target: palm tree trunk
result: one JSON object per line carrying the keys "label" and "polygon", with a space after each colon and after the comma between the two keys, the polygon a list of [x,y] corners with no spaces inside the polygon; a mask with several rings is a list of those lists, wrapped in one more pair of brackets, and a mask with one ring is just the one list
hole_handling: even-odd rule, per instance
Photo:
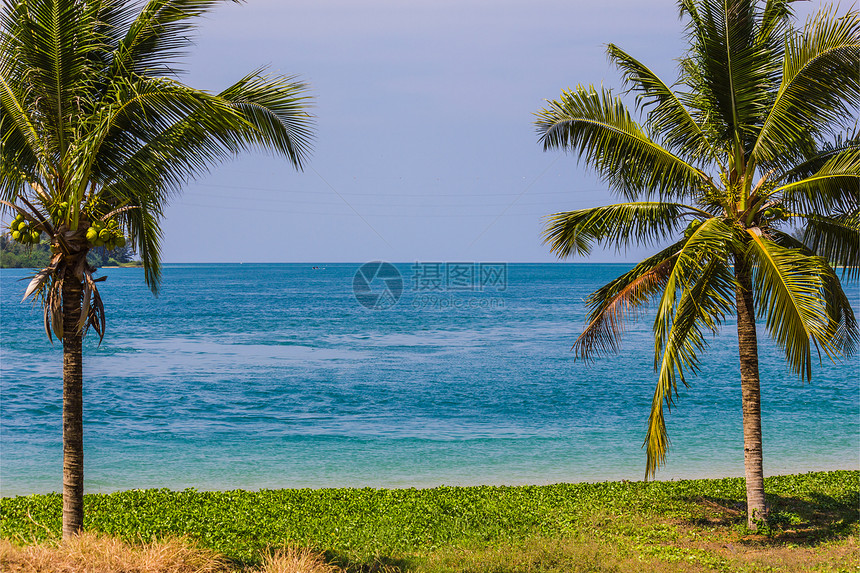
{"label": "palm tree trunk", "polygon": [[756,520],[762,520],[768,515],[764,492],[763,459],[761,422],[760,387],[757,341],[751,271],[742,254],[737,254],[735,258],[735,274],[738,284],[736,291],[737,317],[742,398],[744,441],[744,454],[747,498],[748,528],[757,529]]}
{"label": "palm tree trunk", "polygon": [[63,519],[62,528],[63,538],[67,539],[79,533],[83,526],[83,474],[83,468],[82,373],[82,332],[77,326],[82,304],[82,284],[70,268],[65,274],[62,288],[63,308]]}

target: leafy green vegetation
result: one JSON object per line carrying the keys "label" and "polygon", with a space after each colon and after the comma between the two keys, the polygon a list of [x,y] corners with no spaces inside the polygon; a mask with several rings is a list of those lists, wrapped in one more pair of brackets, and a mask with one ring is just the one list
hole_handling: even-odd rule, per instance
{"label": "leafy green vegetation", "polygon": [[[50,246],[48,242],[44,241],[37,244],[24,244],[11,240],[9,235],[0,235],[0,268],[43,268],[49,264],[51,256]],[[134,250],[129,244],[109,250],[103,247],[92,248],[87,255],[88,262],[94,267],[113,266],[135,266],[141,264],[134,261]]]}
{"label": "leafy green vegetation", "polygon": [[113,249],[109,249],[103,246],[91,248],[87,255],[87,259],[90,264],[95,267],[112,266],[142,266],[142,262],[134,260],[134,253],[133,248],[127,244],[122,246],[118,246]]}
{"label": "leafy green vegetation", "polygon": [[0,268],[41,268],[47,265],[51,257],[50,249],[48,243],[42,243],[30,245],[25,245],[12,240],[7,234],[0,235]]}
{"label": "leafy green vegetation", "polygon": [[[138,490],[85,496],[85,530],[110,534],[131,543],[183,535],[240,563],[259,564],[261,552],[287,544],[313,548],[338,565],[361,569],[374,563],[395,566],[405,570],[462,570],[470,560],[508,560],[525,552],[539,559],[562,559],[561,554],[597,552],[608,546],[625,559],[635,554],[663,562],[684,561],[719,567],[727,559],[711,545],[816,546],[857,537],[860,471],[834,471],[767,478],[766,491],[773,510],[770,521],[755,536],[746,528],[744,507],[745,489],[743,478],[662,482],[617,482],[521,486],[440,487],[431,489],[291,489],[254,491]],[[27,543],[60,538],[62,503],[59,493],[0,499],[0,537]]]}

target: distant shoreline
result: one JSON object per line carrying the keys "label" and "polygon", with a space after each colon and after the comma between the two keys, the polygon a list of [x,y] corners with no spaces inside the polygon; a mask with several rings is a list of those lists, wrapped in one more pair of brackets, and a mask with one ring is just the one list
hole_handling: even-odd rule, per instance
{"label": "distant shoreline", "polygon": [[104,265],[98,268],[109,268],[113,269],[118,268],[143,268],[143,264],[140,262],[131,262],[129,263],[122,263],[118,265]]}

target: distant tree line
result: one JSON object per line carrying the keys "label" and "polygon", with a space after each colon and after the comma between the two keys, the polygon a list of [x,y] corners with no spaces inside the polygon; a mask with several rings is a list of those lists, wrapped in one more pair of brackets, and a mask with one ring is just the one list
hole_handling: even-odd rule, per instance
{"label": "distant tree line", "polygon": [[[0,268],[44,268],[49,264],[51,256],[50,246],[48,242],[44,240],[38,245],[24,245],[15,241],[7,234],[2,234],[0,238]],[[91,248],[87,255],[87,260],[93,267],[116,266],[134,262],[135,252],[131,245],[128,245],[111,250],[100,247]]]}

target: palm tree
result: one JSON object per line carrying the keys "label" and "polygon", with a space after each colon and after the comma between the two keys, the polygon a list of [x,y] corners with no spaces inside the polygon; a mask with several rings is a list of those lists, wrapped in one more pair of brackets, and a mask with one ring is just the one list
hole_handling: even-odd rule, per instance
{"label": "palm tree", "polygon": [[[763,318],[770,336],[783,348],[789,368],[806,380],[811,378],[812,348],[833,358],[854,353],[859,336],[855,316],[831,264],[843,267],[842,279],[860,277],[860,208],[860,140],[851,127],[860,104],[860,19],[855,9],[841,15],[825,6],[800,29],[794,28],[790,0],[680,0],[689,48],[680,60],[678,81],[671,87],[617,45],[608,44],[608,53],[636,100],[642,123],[636,122],[620,97],[607,90],[579,85],[539,111],[536,122],[544,150],[561,148],[575,153],[625,199],[624,203],[550,215],[544,237],[558,257],[587,254],[594,244],[659,245],[666,247],[590,295],[588,323],[572,349],[586,361],[606,351],[616,351],[624,319],[650,302],[655,302],[655,370],[658,375],[645,439],[647,480],[664,463],[669,443],[662,406],[673,407],[679,383],[697,371],[707,332],[716,332],[728,315],[737,316],[749,528],[767,516],[763,481],[759,375],[756,318]],[[805,228],[801,241],[792,235],[793,226]]]}
{"label": "palm tree", "polygon": [[298,169],[309,151],[312,121],[306,110],[310,101],[305,85],[290,78],[254,71],[217,95],[180,84],[175,64],[191,42],[195,19],[213,8],[218,0],[149,0],[143,4],[130,0],[5,0],[0,15],[0,196],[5,214],[15,213],[13,238],[30,243],[47,233],[53,254],[49,265],[34,276],[24,295],[42,298],[46,334],[63,341],[63,537],[76,534],[83,525],[82,338],[90,326],[103,338],[106,314],[97,287],[98,281],[85,256],[92,247],[123,245],[127,236],[143,260],[146,283],[156,294],[161,276],[159,222],[169,198],[189,180],[246,148],[266,149],[287,158]]}

